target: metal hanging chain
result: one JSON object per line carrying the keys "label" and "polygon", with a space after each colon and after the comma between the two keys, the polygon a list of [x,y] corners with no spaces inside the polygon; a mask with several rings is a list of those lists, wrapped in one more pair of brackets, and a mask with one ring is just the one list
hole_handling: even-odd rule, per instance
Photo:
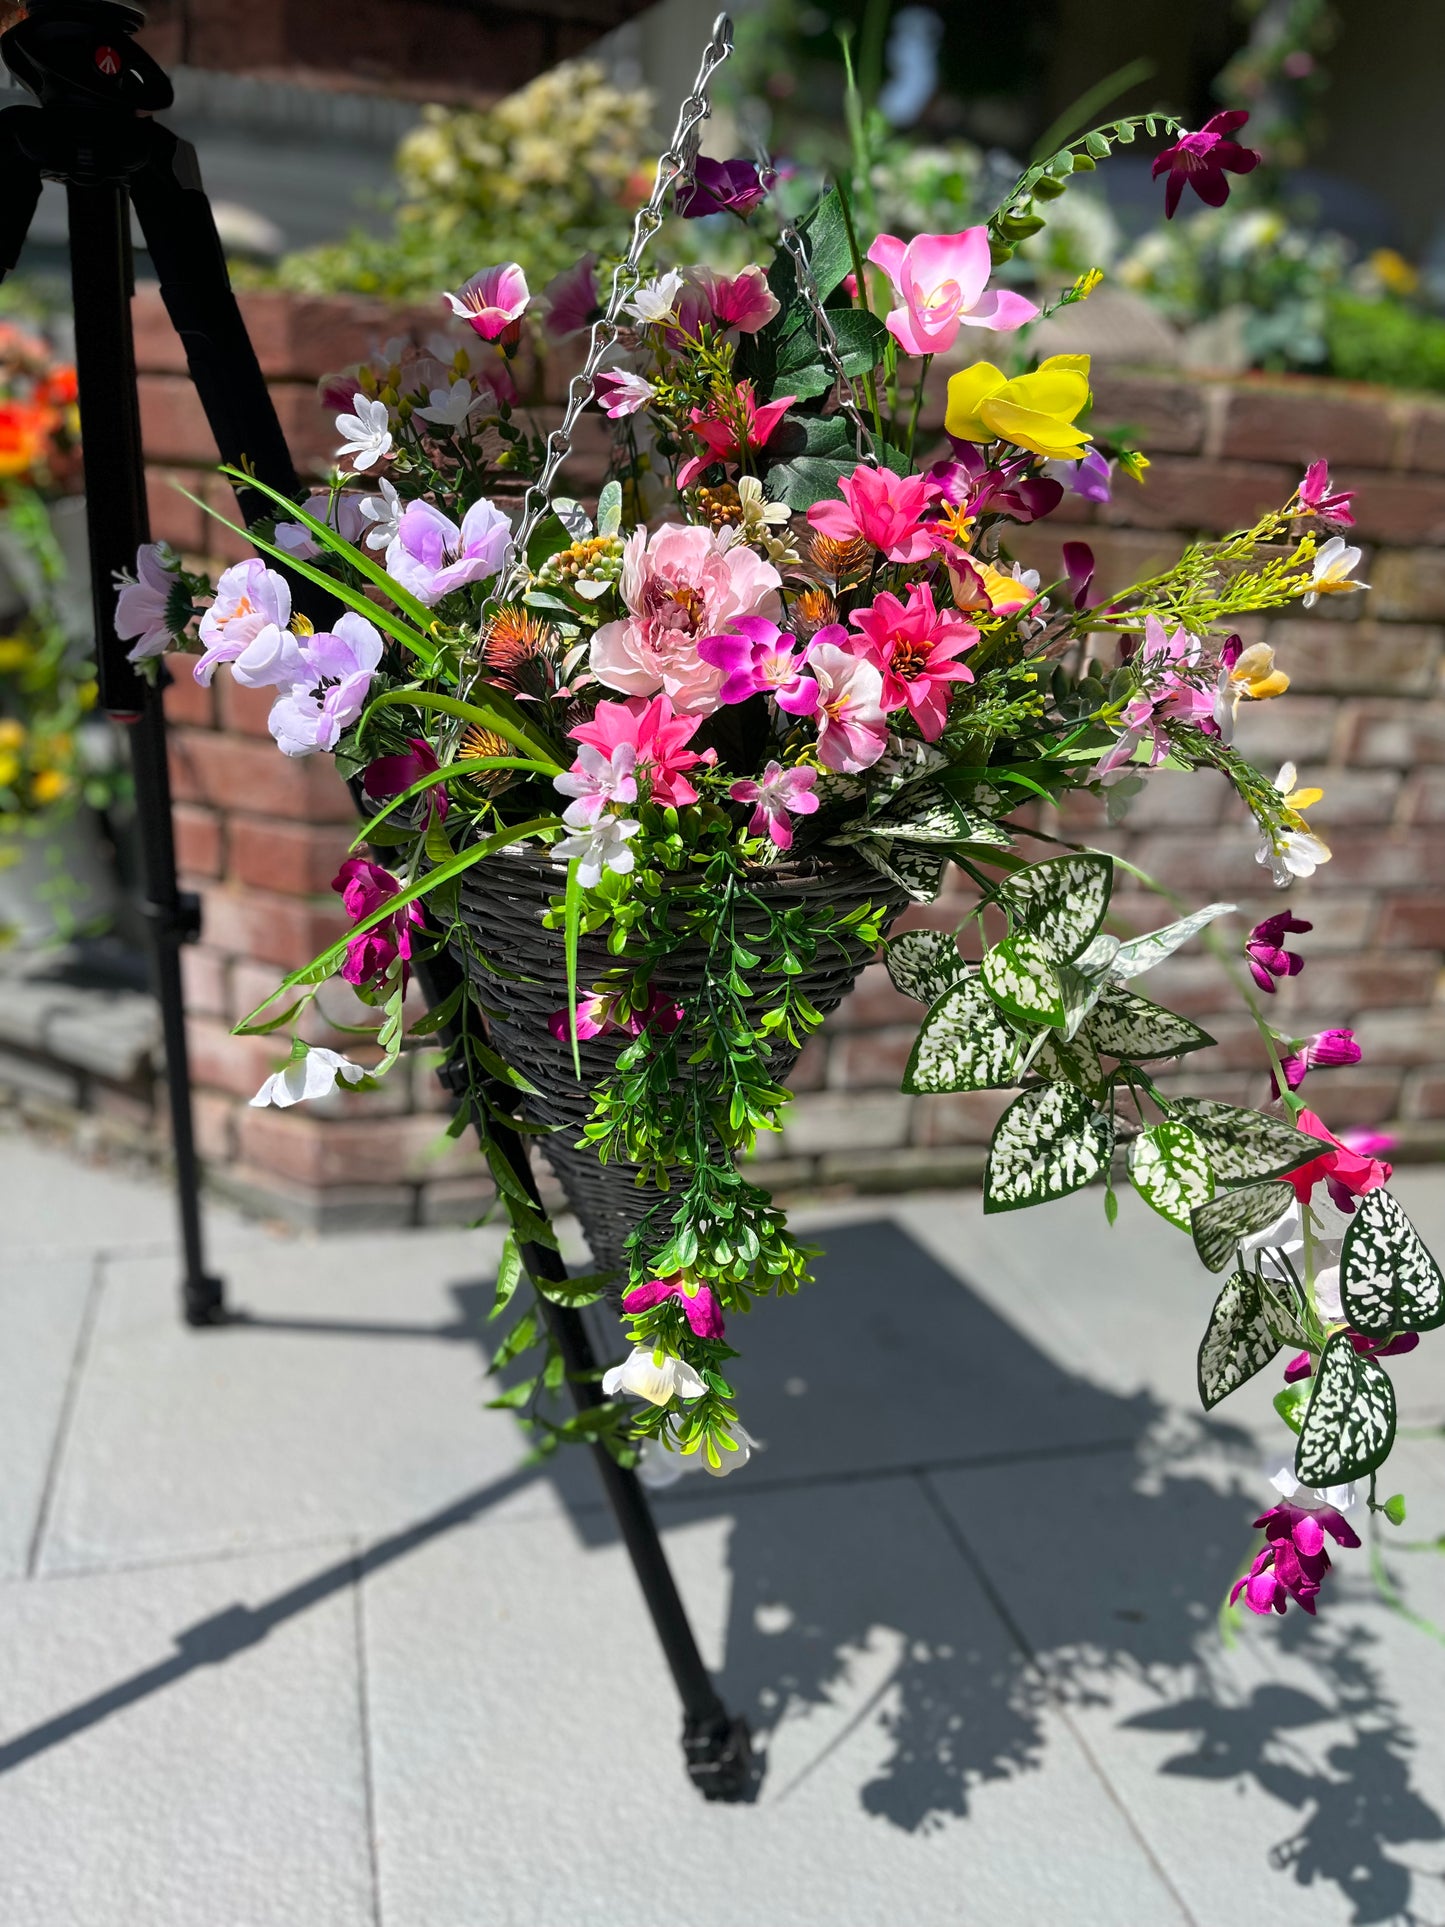
{"label": "metal hanging chain", "polygon": [[833,373],[839,390],[840,407],[854,425],[856,451],[860,460],[876,467],[878,459],[853,380],[844,367],[841,348],[831,319],[819,295],[806,242],[795,225],[788,223],[780,231],[780,243],[793,259],[797,289],[810,313],[816,342],[823,361]]}

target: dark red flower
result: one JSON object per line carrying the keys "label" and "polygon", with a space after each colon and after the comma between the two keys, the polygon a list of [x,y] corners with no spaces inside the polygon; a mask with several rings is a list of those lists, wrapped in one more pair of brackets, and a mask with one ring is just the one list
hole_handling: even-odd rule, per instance
{"label": "dark red flower", "polygon": [[676,211],[685,218],[695,218],[721,212],[732,212],[744,217],[765,198],[767,190],[756,164],[741,158],[721,161],[699,156],[694,166],[692,183],[677,194]]}

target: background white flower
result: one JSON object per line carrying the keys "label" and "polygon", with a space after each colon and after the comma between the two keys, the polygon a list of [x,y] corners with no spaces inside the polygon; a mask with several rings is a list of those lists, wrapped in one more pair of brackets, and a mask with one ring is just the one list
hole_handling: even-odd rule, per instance
{"label": "background white flower", "polygon": [[338,457],[351,456],[354,469],[364,471],[388,455],[392,447],[388,409],[385,401],[369,399],[358,391],[353,397],[354,413],[337,415],[336,420],[337,431],[347,439],[337,451]]}
{"label": "background white flower", "polygon": [[364,538],[366,547],[376,550],[384,549],[396,536],[402,511],[402,506],[397,491],[387,479],[378,477],[380,495],[364,497],[360,505],[360,514],[371,525]]}

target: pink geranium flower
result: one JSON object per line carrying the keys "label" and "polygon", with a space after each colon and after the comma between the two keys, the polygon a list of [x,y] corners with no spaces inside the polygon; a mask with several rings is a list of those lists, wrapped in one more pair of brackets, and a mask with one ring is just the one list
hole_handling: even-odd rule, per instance
{"label": "pink geranium flower", "polygon": [[907,244],[890,235],[878,235],[866,257],[886,272],[899,305],[887,315],[885,325],[908,355],[924,356],[945,352],[954,344],[960,325],[1009,332],[1038,317],[1038,306],[1009,289],[986,290],[992,264],[987,228],[981,225],[953,235],[920,235]]}
{"label": "pink geranium flower", "polygon": [[598,629],[591,645],[590,665],[604,686],[640,697],[665,692],[676,712],[701,716],[718,708],[721,671],[699,655],[699,639],[729,632],[740,618],[762,616],[775,621],[781,613],[779,572],[745,544],[724,545],[711,530],[700,525],[667,524],[650,533],[640,528],[627,539],[619,588],[629,614]]}
{"label": "pink geranium flower", "polygon": [[549,339],[556,342],[568,340],[588,328],[601,311],[595,271],[597,259],[596,253],[587,252],[571,267],[554,276],[542,290],[541,300],[545,305],[543,328]]}
{"label": "pink geranium flower", "polygon": [[515,341],[520,333],[520,319],[531,298],[524,272],[516,262],[508,262],[484,268],[455,293],[448,291],[444,297],[454,313],[464,318],[479,336],[489,341]]}
{"label": "pink geranium flower", "polygon": [[267,726],[282,753],[296,757],[335,749],[343,730],[360,718],[383,655],[383,641],[374,625],[355,611],[346,611],[336,619],[334,630],[305,636],[298,644],[299,668],[290,692],[273,703]]}
{"label": "pink geranium flower", "polygon": [[753,383],[746,381],[736,384],[733,398],[725,404],[715,399],[702,408],[693,408],[690,413],[691,432],[704,444],[704,452],[687,459],[677,471],[678,488],[687,489],[706,468],[717,462],[738,460],[766,446],[786,412],[798,397],[789,394],[762,406],[757,403]]}
{"label": "pink geranium flower", "polygon": [[[610,761],[613,772],[621,772],[618,755],[630,751],[632,762],[627,767],[646,783],[649,800],[674,808],[697,801],[698,792],[682,773],[705,762],[709,757],[687,747],[700,725],[702,716],[677,716],[665,694],[649,700],[634,698],[625,703],[599,702],[592,718],[569,732],[571,738]],[[617,801],[631,801],[619,793]]]}
{"label": "pink geranium flower", "polygon": [[780,630],[778,625],[760,616],[737,619],[728,634],[701,638],[697,646],[700,657],[724,673],[718,699],[723,706],[742,702],[757,694],[773,694],[784,709],[796,714],[810,713],[816,705],[817,685],[803,673],[803,661],[794,636]]}
{"label": "pink geranium flower", "polygon": [[1218,207],[1226,203],[1230,189],[1225,170],[1242,175],[1253,170],[1262,160],[1260,153],[1237,143],[1228,137],[1249,120],[1247,110],[1228,110],[1213,116],[1198,132],[1183,134],[1176,143],[1154,158],[1152,177],[1168,172],[1165,199],[1165,216],[1172,219],[1187,181],[1207,206]]}
{"label": "pink geranium flower", "polygon": [[766,832],[777,848],[788,850],[794,839],[789,815],[811,815],[820,808],[820,800],[814,792],[818,771],[808,765],[786,769],[775,759],[767,764],[760,780],[740,779],[730,786],[729,794],[736,801],[755,804],[748,832],[755,836]]}
{"label": "pink geranium flower", "polygon": [[665,1279],[655,1278],[632,1287],[623,1294],[622,1302],[625,1310],[634,1315],[652,1309],[670,1297],[676,1298],[694,1334],[704,1339],[721,1339],[724,1331],[723,1318],[713,1290],[705,1284],[688,1285],[679,1273]]}
{"label": "pink geranium flower", "polygon": [[1334,491],[1331,487],[1327,461],[1319,460],[1309,465],[1297,493],[1302,511],[1319,519],[1324,525],[1333,529],[1353,527],[1355,519],[1351,507],[1354,491]]}
{"label": "pink geranium flower", "polygon": [[693,281],[708,303],[714,321],[720,328],[737,330],[741,334],[754,334],[764,327],[780,312],[780,303],[768,285],[764,270],[749,264],[730,277],[705,266],[691,270]]}
{"label": "pink geranium flower", "polygon": [[1284,1175],[1301,1203],[1308,1203],[1318,1182],[1323,1179],[1334,1202],[1341,1210],[1353,1211],[1355,1198],[1387,1183],[1393,1171],[1390,1164],[1352,1149],[1331,1133],[1316,1114],[1307,1109],[1301,1111],[1296,1121],[1300,1131],[1323,1142],[1326,1148],[1317,1156]]}
{"label": "pink geranium flower", "polygon": [[904,476],[864,463],[838,482],[844,502],[824,501],[813,504],[806,513],[809,525],[831,539],[846,543],[861,537],[891,561],[906,564],[922,561],[933,551],[933,539],[921,520],[937,492],[929,476]]}
{"label": "pink geranium flower", "polygon": [[637,760],[636,744],[632,741],[620,741],[608,752],[593,744],[583,744],[571,770],[558,775],[553,780],[555,789],[574,800],[567,812],[567,822],[573,828],[594,822],[610,804],[633,804],[637,799],[637,786],[634,772]]}
{"label": "pink geranium flower", "polygon": [[[402,959],[402,983],[407,982],[407,965],[411,955],[411,930],[425,922],[420,906],[414,902],[349,941],[341,974],[344,980],[357,987],[380,988],[396,958]],[[346,858],[330,887],[340,893],[351,923],[359,923],[395,896],[401,888],[400,880],[384,868],[362,857]]]}
{"label": "pink geranium flower", "polygon": [[927,741],[940,737],[946,720],[949,683],[973,680],[970,668],[955,659],[978,640],[978,630],[953,610],[937,610],[928,584],[916,583],[910,586],[906,605],[890,592],[880,594],[870,609],[855,612],[850,619],[866,641],[870,656],[882,672],[882,702],[886,712],[905,705]]}
{"label": "pink geranium flower", "polygon": [[817,713],[819,722],[818,755],[824,766],[846,773],[857,773],[878,761],[887,746],[887,731],[883,703],[883,674],[876,664],[845,646],[850,640],[840,625],[831,625],[817,633],[808,650],[808,664],[818,685]]}
{"label": "pink geranium flower", "polygon": [[1146,736],[1153,738],[1148,766],[1155,767],[1169,751],[1168,722],[1213,726],[1214,698],[1191,681],[1187,673],[1198,665],[1201,653],[1200,642],[1181,626],[1170,635],[1155,615],[1146,617],[1144,640],[1137,661],[1145,688],[1125,706],[1121,716],[1122,730],[1114,745],[1097,763],[1092,774],[1105,775],[1131,761],[1136,749]]}

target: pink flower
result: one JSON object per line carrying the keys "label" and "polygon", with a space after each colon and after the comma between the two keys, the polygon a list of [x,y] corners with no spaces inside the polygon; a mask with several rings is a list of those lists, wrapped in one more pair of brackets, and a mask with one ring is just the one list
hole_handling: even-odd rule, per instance
{"label": "pink flower", "polygon": [[[409,752],[375,759],[362,772],[362,789],[369,799],[384,802],[400,794],[425,777],[436,773],[441,766],[430,743],[425,738],[408,738]],[[444,821],[451,803],[445,784],[438,783],[426,792],[429,810],[438,822]]]}
{"label": "pink flower", "polygon": [[1249,116],[1246,110],[1230,110],[1214,115],[1199,132],[1183,134],[1175,144],[1161,152],[1153,162],[1152,177],[1168,172],[1165,199],[1165,218],[1173,218],[1186,181],[1209,207],[1220,207],[1228,200],[1229,186],[1225,171],[1241,174],[1251,172],[1263,157],[1256,151],[1242,146],[1227,137],[1247,122]]}
{"label": "pink flower", "polygon": [[541,299],[545,304],[543,327],[548,338],[556,343],[567,340],[588,328],[601,311],[595,273],[597,255],[588,251],[571,267],[554,276],[542,290]]}
{"label": "pink flower", "polygon": [[524,272],[516,262],[488,266],[475,275],[456,293],[446,292],[444,297],[454,313],[466,319],[477,334],[489,341],[515,341],[520,333],[520,318],[529,303],[530,295]]}
{"label": "pink flower", "polygon": [[590,743],[582,746],[571,770],[554,777],[554,788],[575,800],[565,813],[569,827],[578,828],[595,821],[605,808],[614,803],[629,804],[637,800],[637,786],[634,773],[637,757],[635,742],[618,742],[609,753]]}
{"label": "pink flower", "polygon": [[1296,1121],[1300,1131],[1323,1142],[1327,1148],[1319,1155],[1285,1175],[1300,1202],[1308,1203],[1317,1182],[1324,1179],[1332,1199],[1341,1210],[1352,1211],[1354,1198],[1387,1183],[1392,1173],[1390,1164],[1356,1151],[1331,1134],[1317,1115],[1307,1109],[1301,1111]]}
{"label": "pink flower", "polygon": [[[1385,1338],[1372,1337],[1351,1331],[1349,1335],[1351,1346],[1359,1356],[1388,1356],[1405,1355],[1417,1348],[1419,1341],[1418,1332],[1408,1332]],[[1305,1351],[1294,1356],[1285,1366],[1283,1376],[1287,1383],[1298,1383],[1313,1376],[1314,1363],[1310,1353]]]}
{"label": "pink flower", "polygon": [[1171,721],[1198,726],[1213,722],[1214,697],[1197,687],[1180,671],[1194,668],[1200,657],[1200,643],[1181,626],[1170,636],[1156,616],[1146,617],[1144,641],[1137,662],[1145,688],[1125,706],[1120,719],[1123,727],[1113,747],[1095,764],[1093,775],[1104,775],[1131,761],[1137,747],[1147,734],[1153,739],[1148,766],[1155,767],[1168,753],[1169,741],[1166,724]]}
{"label": "pink flower", "polygon": [[217,663],[234,661],[265,629],[286,630],[291,614],[290,590],[284,578],[268,568],[258,559],[252,558],[227,568],[218,580],[213,601],[200,620],[199,636],[206,649],[193,668],[196,682],[209,686]]}
{"label": "pink flower", "polygon": [[889,470],[860,463],[851,476],[840,479],[838,486],[845,500],[814,503],[806,512],[809,525],[831,539],[844,542],[862,538],[892,562],[908,564],[925,560],[934,547],[931,533],[923,527],[921,519],[937,492],[929,476],[899,476]]}
{"label": "pink flower", "polygon": [[937,740],[945,726],[949,682],[973,680],[971,669],[954,660],[978,640],[978,630],[952,610],[936,610],[931,588],[924,582],[911,584],[906,605],[890,592],[880,594],[870,609],[854,612],[850,619],[866,640],[870,655],[883,673],[882,699],[885,712],[906,705],[927,741]]}
{"label": "pink flower", "polygon": [[726,706],[744,701],[757,694],[773,694],[783,708],[797,714],[810,713],[816,705],[817,685],[803,674],[803,662],[794,636],[780,630],[776,624],[760,616],[737,619],[728,634],[700,638],[697,647],[701,659],[722,671],[724,676],[719,692],[719,702]]}
{"label": "pink flower", "polygon": [[[671,1034],[680,1025],[683,1015],[681,1006],[655,989],[650,993],[647,1005],[640,1011],[634,1010],[625,1020],[617,1015],[621,993],[610,994],[599,992],[578,1004],[576,1030],[580,1041],[616,1033],[637,1037],[647,1028],[654,1027],[663,1035]],[[559,1043],[571,1042],[566,1008],[549,1015],[548,1031]]]}
{"label": "pink flower", "polygon": [[691,271],[692,278],[709,305],[714,323],[725,329],[735,329],[741,334],[755,334],[767,325],[780,311],[780,303],[768,285],[764,271],[756,265],[742,267],[734,277],[722,274],[708,267],[700,267]]}
{"label": "pink flower", "polygon": [[[425,922],[420,905],[413,903],[349,941],[341,974],[344,980],[359,988],[380,988],[395,960],[401,958],[403,986],[408,978],[407,964],[411,955],[411,929]],[[344,906],[352,924],[359,923],[395,896],[401,888],[400,880],[380,866],[362,857],[346,858],[330,887],[341,894]]]}
{"label": "pink flower", "polygon": [[808,664],[818,684],[819,758],[827,768],[855,774],[877,762],[888,744],[882,697],[884,676],[876,664],[838,644],[849,640],[839,624],[820,630],[808,650]]}
{"label": "pink flower", "polygon": [[1284,1613],[1291,1598],[1312,1616],[1315,1611],[1314,1601],[1332,1564],[1325,1549],[1325,1532],[1343,1547],[1359,1547],[1360,1539],[1334,1507],[1305,1508],[1282,1501],[1253,1522],[1266,1533],[1266,1544],[1254,1560],[1250,1573],[1236,1582],[1229,1595],[1231,1605],[1243,1594],[1249,1608],[1257,1614]]}
{"label": "pink flower", "polygon": [[1353,1151],[1367,1157],[1375,1157],[1394,1148],[1398,1140],[1393,1134],[1359,1126],[1346,1128],[1340,1135],[1340,1141]]}
{"label": "pink flower", "polygon": [[[1337,1028],[1319,1032],[1303,1042],[1299,1050],[1284,1055],[1280,1062],[1287,1086],[1291,1090],[1298,1089],[1307,1074],[1314,1069],[1355,1064],[1362,1060],[1362,1050],[1350,1028]],[[1279,1090],[1277,1078],[1271,1075],[1272,1096],[1278,1097]]]}
{"label": "pink flower", "polygon": [[684,218],[697,218],[720,212],[732,212],[743,218],[764,199],[767,191],[757,165],[745,159],[736,158],[723,162],[699,156],[694,163],[692,182],[678,193],[675,200],[676,212]]}
{"label": "pink flower", "polygon": [[756,805],[748,827],[751,835],[766,833],[778,848],[786,850],[792,846],[793,834],[788,815],[811,815],[819,809],[820,803],[814,791],[818,772],[813,767],[803,766],[786,769],[775,759],[767,764],[760,780],[744,779],[732,783],[729,793],[734,800]]}
{"label": "pink flower", "polygon": [[456,589],[494,576],[502,565],[511,539],[511,527],[505,514],[484,496],[467,508],[460,527],[434,505],[419,498],[408,503],[399,520],[396,532],[385,552],[386,571],[428,607]]}
{"label": "pink flower", "polygon": [[591,644],[590,665],[601,684],[629,695],[646,696],[663,690],[678,713],[703,716],[718,708],[721,671],[700,657],[698,639],[728,632],[739,618],[762,616],[774,621],[781,613],[779,572],[744,544],[724,546],[712,531],[700,525],[667,524],[650,534],[640,528],[626,541],[619,589],[629,614],[598,629]]}
{"label": "pink flower", "polygon": [[373,624],[356,612],[347,611],[337,618],[334,632],[319,632],[301,640],[298,648],[302,669],[290,693],[273,704],[267,723],[281,752],[296,757],[334,749],[344,729],[360,718],[383,653],[382,637]]}
{"label": "pink flower", "polygon": [[678,489],[688,489],[702,472],[714,463],[735,460],[764,447],[797,397],[790,394],[759,407],[751,381],[737,383],[732,400],[726,405],[715,399],[702,408],[693,408],[690,413],[691,430],[704,445],[704,453],[689,458],[677,471]]}
{"label": "pink flower", "polygon": [[680,1273],[666,1279],[653,1279],[632,1287],[623,1294],[622,1303],[625,1310],[634,1315],[650,1310],[670,1297],[676,1298],[694,1334],[703,1339],[721,1339],[724,1331],[723,1318],[713,1290],[705,1284],[687,1285]]}
{"label": "pink flower", "polygon": [[119,639],[135,642],[126,659],[135,662],[164,653],[173,640],[169,619],[171,595],[177,586],[178,559],[160,544],[142,543],[136,553],[136,580],[121,582],[114,615],[114,628]]}
{"label": "pink flower", "polygon": [[908,355],[924,356],[945,352],[954,344],[960,325],[1008,332],[1038,317],[1037,305],[1009,290],[985,291],[992,266],[987,228],[978,226],[953,235],[920,235],[907,244],[890,235],[878,235],[866,257],[887,272],[898,307],[888,314],[885,325]]}
{"label": "pink flower", "polygon": [[1351,507],[1354,491],[1331,491],[1327,461],[1319,460],[1310,464],[1297,492],[1302,511],[1318,518],[1325,526],[1335,529],[1353,527],[1355,519]]}
{"label": "pink flower", "polygon": [[1312,930],[1312,923],[1295,917],[1292,913],[1281,912],[1263,920],[1252,929],[1244,947],[1249,968],[1256,983],[1263,992],[1274,994],[1276,978],[1297,975],[1304,967],[1304,957],[1283,947],[1286,935],[1306,933]]}
{"label": "pink flower", "polygon": [[632,770],[646,782],[649,800],[667,806],[679,807],[696,801],[698,792],[682,773],[707,761],[707,756],[686,748],[701,723],[701,716],[676,716],[666,695],[647,700],[636,697],[625,703],[599,702],[592,718],[569,732],[572,739],[613,760],[612,767],[617,770],[616,757],[621,750],[632,751]]}
{"label": "pink flower", "polygon": [[598,405],[610,419],[617,420],[634,414],[652,400],[656,392],[655,386],[638,374],[622,369],[607,369],[599,372],[594,379],[594,396]]}

